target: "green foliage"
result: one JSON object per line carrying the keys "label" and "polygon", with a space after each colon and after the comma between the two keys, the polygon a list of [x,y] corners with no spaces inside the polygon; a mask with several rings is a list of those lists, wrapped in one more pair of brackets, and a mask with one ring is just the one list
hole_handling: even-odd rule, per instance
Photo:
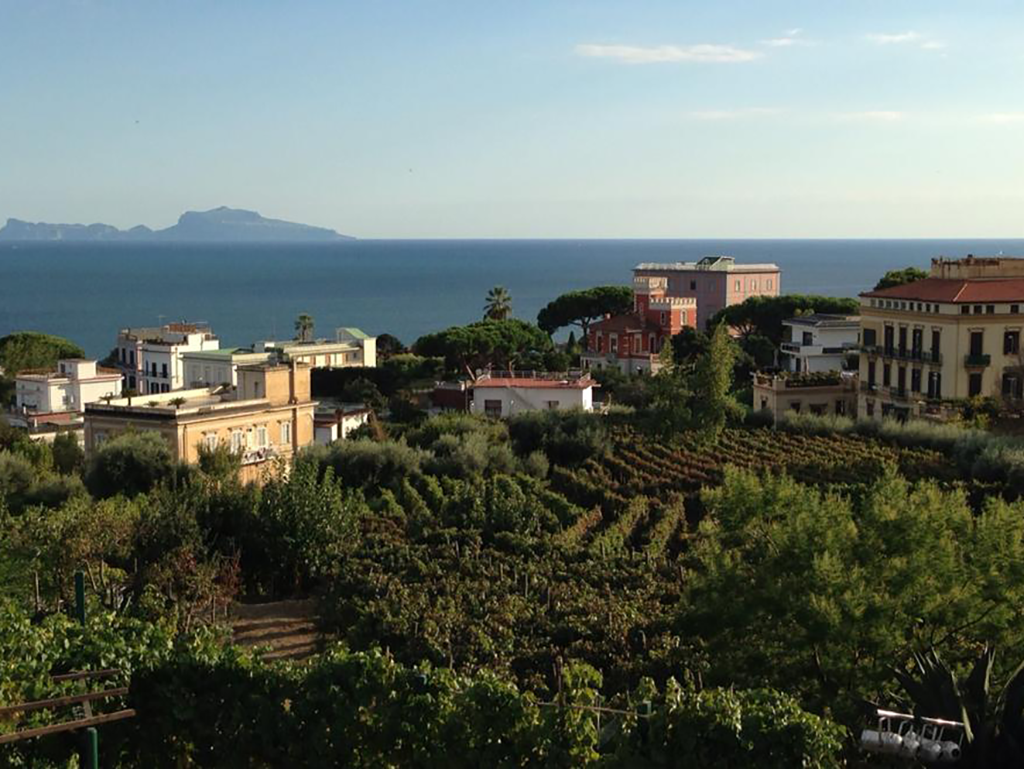
{"label": "green foliage", "polygon": [[303,342],[309,342],[313,341],[314,335],[315,322],[313,317],[306,313],[301,313],[297,318],[294,324],[296,335],[296,340]]}
{"label": "green foliage", "polygon": [[484,318],[494,320],[504,320],[510,317],[512,313],[512,303],[511,296],[506,288],[502,286],[495,286],[488,291],[485,302],[484,311]]}
{"label": "green foliage", "polygon": [[473,377],[476,370],[492,367],[502,370],[509,370],[528,357],[543,354],[552,348],[552,343],[548,335],[537,327],[524,321],[516,319],[493,320],[486,319],[466,326],[457,326],[421,337],[414,345],[414,351],[422,356],[443,358],[449,371],[467,373]]}
{"label": "green foliage", "polygon": [[164,481],[176,481],[177,466],[167,441],[157,432],[126,432],[107,441],[94,451],[87,468],[85,477],[86,485],[92,494],[101,498],[121,494],[131,497],[149,490]]}
{"label": "green foliage", "polygon": [[731,395],[733,376],[733,366],[737,353],[735,344],[724,325],[718,325],[711,336],[708,350],[698,358],[693,370],[692,381],[693,402],[691,406],[694,428],[705,438],[717,438],[728,421],[738,419],[741,410]]}
{"label": "green foliage", "polygon": [[310,461],[323,472],[330,468],[345,487],[372,490],[384,487],[393,489],[399,487],[403,478],[415,478],[421,473],[423,462],[430,457],[427,452],[397,441],[387,440],[377,441],[362,438],[338,441],[327,447],[316,447],[305,450],[300,456],[297,466]]}
{"label": "green foliage", "polygon": [[16,332],[0,338],[0,366],[8,377],[12,377],[20,371],[27,369],[42,368],[53,368],[60,358],[84,358],[84,351],[73,343],[63,338],[38,332]]}
{"label": "green foliage", "polygon": [[517,454],[523,458],[541,450],[553,464],[566,466],[576,466],[591,458],[603,455],[608,449],[608,434],[605,420],[601,415],[579,410],[552,410],[521,413],[508,420],[508,429]]}
{"label": "green foliage", "polygon": [[566,293],[549,303],[538,315],[538,326],[550,335],[560,328],[571,325],[578,326],[581,330],[580,341],[586,350],[589,326],[593,321],[603,318],[606,314],[619,315],[630,311],[633,306],[633,293],[631,288],[626,286],[600,286]]}
{"label": "green foliage", "polygon": [[376,347],[376,351],[379,359],[386,361],[397,355],[404,354],[406,349],[403,343],[396,336],[386,333],[377,336]]}
{"label": "green foliage", "polygon": [[679,614],[679,632],[698,636],[711,651],[709,679],[747,686],[783,686],[816,709],[829,707],[849,717],[855,701],[874,698],[887,684],[889,665],[908,647],[942,644],[958,653],[987,637],[1009,645],[1023,642],[1015,609],[1022,589],[1023,566],[1016,560],[1024,555],[1024,509],[992,498],[975,518],[960,493],[940,491],[934,483],[912,485],[890,472],[853,498],[813,490],[788,479],[731,470],[720,487],[701,495],[707,514],[688,558],[690,569]]}
{"label": "green foliage", "polygon": [[213,480],[220,482],[231,482],[238,479],[241,468],[241,455],[237,452],[232,450],[228,445],[221,444],[211,449],[202,444],[199,449],[198,465],[201,472]]}
{"label": "green foliage", "polygon": [[901,270],[893,270],[887,271],[874,287],[875,291],[898,286],[913,282],[927,278],[930,274],[925,270],[914,267],[908,267]]}
{"label": "green foliage", "polygon": [[727,326],[738,330],[742,337],[758,335],[767,339],[777,347],[783,340],[783,321],[799,315],[814,313],[853,315],[859,313],[859,304],[857,299],[791,294],[775,297],[767,296],[753,296],[741,303],[728,306],[717,312],[709,321],[708,328],[714,328],[723,323]]}
{"label": "green foliage", "polygon": [[71,432],[60,432],[54,439],[52,446],[53,463],[56,470],[61,473],[67,475],[81,472],[84,466],[84,452],[76,435]]}

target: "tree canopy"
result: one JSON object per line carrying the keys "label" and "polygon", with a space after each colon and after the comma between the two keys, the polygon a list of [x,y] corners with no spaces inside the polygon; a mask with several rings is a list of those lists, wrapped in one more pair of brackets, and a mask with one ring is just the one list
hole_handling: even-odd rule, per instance
{"label": "tree canopy", "polygon": [[907,267],[901,270],[891,270],[885,273],[875,286],[874,290],[879,290],[909,283],[924,279],[928,277],[929,273],[922,269],[914,267]]}
{"label": "tree canopy", "polygon": [[0,339],[0,366],[6,375],[12,377],[20,371],[33,368],[52,368],[60,358],[80,358],[86,356],[81,348],[69,340],[56,336],[38,332],[27,331],[12,333]]}
{"label": "tree canopy", "polygon": [[859,313],[859,301],[853,298],[810,295],[788,294],[775,297],[767,296],[753,296],[741,303],[728,306],[716,313],[709,321],[709,327],[713,328],[723,323],[739,332],[742,337],[758,334],[767,338],[776,346],[783,341],[783,321],[796,316],[817,313],[850,315]]}
{"label": "tree canopy", "polygon": [[565,326],[574,325],[580,327],[582,333],[580,342],[586,347],[589,325],[607,314],[616,315],[629,312],[633,305],[633,290],[626,286],[598,286],[588,289],[568,292],[555,299],[538,313],[538,326],[550,334]]}
{"label": "tree canopy", "polygon": [[474,377],[476,370],[491,367],[508,371],[534,356],[540,356],[552,349],[552,343],[548,335],[536,326],[518,319],[492,320],[488,319],[463,326],[457,326],[421,337],[414,345],[415,352],[422,356],[444,358],[449,371],[464,371]]}
{"label": "tree canopy", "polygon": [[298,315],[294,324],[296,335],[296,339],[301,342],[308,342],[313,340],[315,325],[314,317],[306,313]]}

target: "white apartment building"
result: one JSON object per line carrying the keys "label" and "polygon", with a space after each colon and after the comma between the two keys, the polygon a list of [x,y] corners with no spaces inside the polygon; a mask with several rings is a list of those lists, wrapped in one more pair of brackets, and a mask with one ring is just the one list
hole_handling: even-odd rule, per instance
{"label": "white apartment building", "polygon": [[297,340],[277,341],[265,341],[257,344],[256,349],[275,353],[283,362],[292,362],[305,363],[314,368],[376,367],[376,337],[372,337],[357,328],[351,327],[336,328],[336,337],[334,341],[322,339],[311,342],[301,342]]}
{"label": "white apartment building", "polygon": [[527,411],[581,409],[585,411],[593,411],[593,389],[599,385],[588,376],[568,377],[561,375],[541,375],[533,377],[482,377],[473,383],[473,391],[469,412],[495,418],[508,418]]}
{"label": "white apartment building", "polygon": [[780,349],[784,357],[782,365],[786,370],[797,373],[813,373],[843,370],[846,355],[856,350],[859,339],[860,316],[816,314],[783,320],[784,338],[788,340],[781,343]]}
{"label": "white apartment building", "polygon": [[37,420],[41,417],[82,411],[86,403],[94,403],[108,396],[117,397],[121,391],[121,374],[118,370],[99,367],[95,360],[75,359],[60,359],[55,370],[31,370],[19,372],[15,378],[15,421],[23,421],[30,417]]}
{"label": "white apartment building", "polygon": [[184,352],[219,349],[219,341],[207,325],[181,322],[168,324],[158,327],[138,327],[121,329],[118,333],[116,345],[117,366],[123,372],[123,387],[144,394],[159,393],[181,388],[185,386],[180,357]]}
{"label": "white apartment building", "polygon": [[238,386],[238,366],[249,366],[269,362],[273,356],[272,352],[264,351],[257,352],[250,348],[229,348],[220,349],[184,352],[181,357],[185,373],[185,387],[196,388],[229,384]]}

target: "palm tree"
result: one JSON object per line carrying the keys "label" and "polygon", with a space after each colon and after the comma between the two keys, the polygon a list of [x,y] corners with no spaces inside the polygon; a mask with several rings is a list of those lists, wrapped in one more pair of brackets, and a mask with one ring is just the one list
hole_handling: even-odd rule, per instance
{"label": "palm tree", "polygon": [[306,313],[301,313],[295,321],[296,339],[301,342],[307,342],[312,341],[314,328],[314,318],[310,315]]}
{"label": "palm tree", "polygon": [[485,319],[500,320],[504,320],[511,316],[512,311],[511,296],[506,288],[502,286],[494,286],[487,294],[484,312]]}

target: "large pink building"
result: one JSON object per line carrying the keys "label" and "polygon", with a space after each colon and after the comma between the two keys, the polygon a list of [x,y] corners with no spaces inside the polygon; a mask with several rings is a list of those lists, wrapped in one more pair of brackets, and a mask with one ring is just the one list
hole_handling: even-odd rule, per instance
{"label": "large pink building", "polygon": [[777,265],[772,263],[752,264],[737,264],[732,256],[709,256],[694,262],[654,263],[641,263],[634,268],[634,277],[659,277],[666,278],[665,297],[692,298],[696,300],[696,327],[705,331],[707,322],[717,312],[727,306],[739,303],[753,296],[778,296],[780,292],[781,271]]}

